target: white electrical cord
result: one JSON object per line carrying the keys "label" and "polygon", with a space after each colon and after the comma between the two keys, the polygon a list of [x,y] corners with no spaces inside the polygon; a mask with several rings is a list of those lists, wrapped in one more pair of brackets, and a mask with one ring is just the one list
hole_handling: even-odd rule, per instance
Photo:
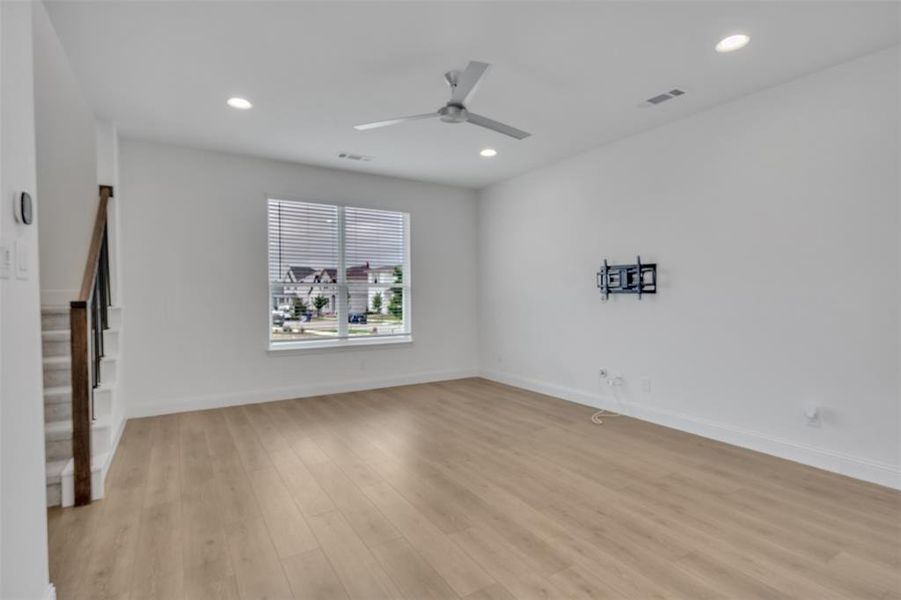
{"label": "white electrical cord", "polygon": [[[592,422],[599,425],[603,424],[603,419],[624,416],[620,413],[615,413],[605,409],[601,409],[592,414],[591,419]],[[622,384],[622,376],[613,376],[615,377],[605,379],[605,383],[610,387],[613,398],[618,405],[622,408],[622,403],[616,392],[616,387],[621,386]]]}

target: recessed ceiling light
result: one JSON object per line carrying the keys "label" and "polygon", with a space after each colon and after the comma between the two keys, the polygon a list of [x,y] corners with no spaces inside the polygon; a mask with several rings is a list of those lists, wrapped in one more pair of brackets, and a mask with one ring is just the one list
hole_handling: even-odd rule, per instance
{"label": "recessed ceiling light", "polygon": [[245,98],[237,97],[232,97],[227,100],[227,104],[231,107],[236,109],[245,110],[252,108],[252,103]]}
{"label": "recessed ceiling light", "polygon": [[720,53],[726,53],[741,49],[749,43],[750,37],[745,34],[735,34],[724,38],[717,43],[715,47],[716,51]]}
{"label": "recessed ceiling light", "polygon": [[480,151],[480,155],[483,157],[493,157],[497,155],[497,151],[495,149],[491,148],[486,148]]}

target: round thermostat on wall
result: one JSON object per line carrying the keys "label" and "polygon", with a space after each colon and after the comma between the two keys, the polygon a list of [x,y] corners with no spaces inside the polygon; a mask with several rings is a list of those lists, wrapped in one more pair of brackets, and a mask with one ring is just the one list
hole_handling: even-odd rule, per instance
{"label": "round thermostat on wall", "polygon": [[33,203],[30,193],[23,191],[16,194],[14,203],[15,215],[17,222],[27,225],[32,224],[34,216],[33,213]]}

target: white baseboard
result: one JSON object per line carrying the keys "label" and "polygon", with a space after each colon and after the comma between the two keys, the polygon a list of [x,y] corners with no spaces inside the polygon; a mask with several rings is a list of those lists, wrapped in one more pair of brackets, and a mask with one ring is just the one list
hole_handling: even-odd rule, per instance
{"label": "white baseboard", "polygon": [[803,464],[896,489],[901,489],[901,469],[894,465],[850,455],[774,437],[755,431],[632,402],[613,403],[600,395],[507,373],[495,371],[482,371],[480,376],[494,381],[557,397],[584,405],[611,410],[617,412],[623,411],[631,417],[786,459]]}
{"label": "white baseboard", "polygon": [[56,600],[57,597],[55,587],[51,582],[47,588],[43,596],[42,600]]}
{"label": "white baseboard", "polygon": [[112,440],[110,449],[108,453],[109,457],[108,463],[106,467],[108,469],[114,458],[126,424],[127,418],[123,415],[118,424],[114,425],[115,429]]}
{"label": "white baseboard", "polygon": [[248,404],[374,389],[480,376],[478,369],[462,369],[460,370],[434,371],[359,380],[338,381],[285,388],[279,388],[257,391],[250,391],[194,397],[133,405],[128,408],[128,418],[135,418]]}

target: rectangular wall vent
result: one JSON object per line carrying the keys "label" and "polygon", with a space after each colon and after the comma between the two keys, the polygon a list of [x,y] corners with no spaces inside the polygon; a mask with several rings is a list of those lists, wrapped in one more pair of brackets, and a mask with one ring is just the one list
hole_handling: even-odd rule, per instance
{"label": "rectangular wall vent", "polygon": [[646,103],[653,105],[658,105],[662,103],[685,94],[686,93],[682,90],[675,88],[666,93],[663,93],[647,99]]}
{"label": "rectangular wall vent", "polygon": [[348,153],[343,152],[338,154],[338,157],[344,159],[358,161],[363,161],[367,162],[372,160],[371,156]]}

